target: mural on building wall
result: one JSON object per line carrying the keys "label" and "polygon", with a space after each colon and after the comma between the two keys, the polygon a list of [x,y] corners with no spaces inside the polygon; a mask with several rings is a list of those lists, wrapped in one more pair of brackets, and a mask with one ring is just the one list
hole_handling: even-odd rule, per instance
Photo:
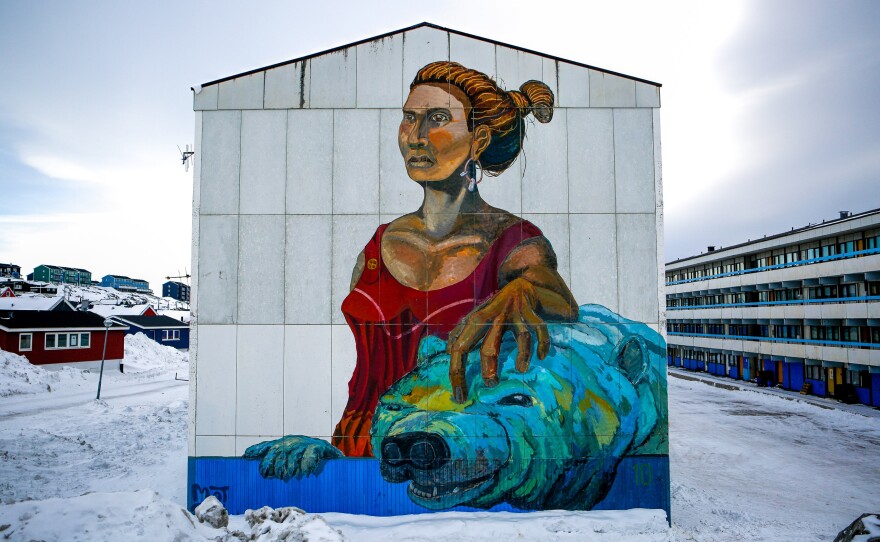
{"label": "mural on building wall", "polygon": [[487,75],[452,62],[433,62],[417,72],[403,109],[398,138],[405,171],[425,190],[422,208],[379,227],[356,261],[350,292],[340,307],[355,338],[357,358],[347,404],[330,442],[305,436],[289,436],[249,447],[243,457],[258,461],[262,477],[289,480],[319,476],[327,465],[342,457],[375,457],[384,481],[406,485],[408,498],[427,509],[444,509],[462,505],[486,509],[504,503],[523,509],[565,508],[590,509],[602,500],[619,474],[647,481],[651,463],[632,463],[632,472],[620,470],[622,458],[668,455],[663,338],[647,326],[624,319],[600,305],[579,305],[557,270],[554,249],[537,226],[482,200],[478,185],[485,176],[497,176],[513,164],[522,151],[528,117],[545,124],[553,119],[554,93],[543,82],[527,81],[516,91],[505,92]]}

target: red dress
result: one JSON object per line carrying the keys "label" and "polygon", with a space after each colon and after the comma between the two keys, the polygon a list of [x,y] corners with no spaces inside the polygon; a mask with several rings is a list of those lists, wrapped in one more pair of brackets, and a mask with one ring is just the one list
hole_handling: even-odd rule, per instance
{"label": "red dress", "polygon": [[370,432],[373,413],[380,397],[394,383],[414,367],[421,338],[429,334],[445,339],[461,319],[498,291],[498,275],[500,267],[510,252],[526,239],[542,235],[541,231],[528,221],[520,221],[507,228],[496,240],[471,274],[462,281],[437,290],[422,291],[402,285],[391,274],[383,264],[380,250],[382,236],[388,225],[382,224],[364,249],[365,268],[355,287],[343,301],[341,308],[356,341],[357,361],[349,386],[349,399],[341,419],[334,432],[332,443],[348,457],[371,457]]}

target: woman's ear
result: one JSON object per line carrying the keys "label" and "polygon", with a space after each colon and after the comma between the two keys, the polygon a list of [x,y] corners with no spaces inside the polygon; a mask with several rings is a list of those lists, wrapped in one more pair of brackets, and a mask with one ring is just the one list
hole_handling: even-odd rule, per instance
{"label": "woman's ear", "polygon": [[474,128],[473,134],[472,154],[476,160],[484,152],[491,142],[491,131],[487,125],[480,125]]}

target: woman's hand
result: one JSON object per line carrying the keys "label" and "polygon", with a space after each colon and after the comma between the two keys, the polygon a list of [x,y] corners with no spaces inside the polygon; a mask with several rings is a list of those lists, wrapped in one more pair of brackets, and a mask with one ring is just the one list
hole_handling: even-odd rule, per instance
{"label": "woman's hand", "polygon": [[529,369],[533,340],[533,335],[537,342],[536,354],[539,360],[545,358],[549,351],[550,341],[545,319],[556,321],[571,321],[577,318],[578,308],[576,301],[556,270],[556,258],[550,245],[544,237],[536,237],[525,241],[510,253],[499,272],[500,283],[504,286],[491,298],[464,318],[450,334],[446,348],[450,356],[450,380],[456,402],[464,402],[467,397],[466,366],[467,355],[479,341],[483,341],[480,351],[482,377],[487,387],[498,384],[498,362],[503,334],[509,331],[514,334],[517,344],[516,369],[522,373]]}
{"label": "woman's hand", "polygon": [[466,371],[465,363],[468,354],[482,338],[483,343],[480,349],[482,378],[488,387],[498,384],[498,359],[504,332],[511,331],[517,339],[516,369],[520,372],[528,371],[532,347],[532,333],[537,339],[537,359],[543,359],[549,351],[550,341],[545,322],[537,313],[538,303],[538,294],[534,285],[526,279],[517,278],[507,284],[494,296],[463,319],[450,335],[447,348],[450,357],[450,380],[456,402],[462,402],[467,398]]}

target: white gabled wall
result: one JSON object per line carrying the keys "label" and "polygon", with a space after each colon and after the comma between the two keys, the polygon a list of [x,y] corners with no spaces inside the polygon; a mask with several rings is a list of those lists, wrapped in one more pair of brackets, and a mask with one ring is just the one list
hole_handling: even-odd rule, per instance
{"label": "white gabled wall", "polygon": [[193,98],[197,124],[193,240],[193,314],[190,455],[238,455],[250,444],[290,433],[329,438],[347,400],[347,384],[355,363],[354,342],[338,307],[347,293],[355,259],[378,225],[418,208],[422,191],[406,176],[396,143],[400,109],[416,71],[429,62],[450,59],[493,76],[509,91],[529,79],[543,80],[555,92],[557,107],[551,124],[528,122],[524,156],[500,178],[486,178],[479,189],[489,203],[526,218],[541,227],[557,252],[559,269],[580,303],[597,303],[662,331],[662,210],[659,145],[659,92],[655,86],[429,27],[421,28],[205,87]]}

